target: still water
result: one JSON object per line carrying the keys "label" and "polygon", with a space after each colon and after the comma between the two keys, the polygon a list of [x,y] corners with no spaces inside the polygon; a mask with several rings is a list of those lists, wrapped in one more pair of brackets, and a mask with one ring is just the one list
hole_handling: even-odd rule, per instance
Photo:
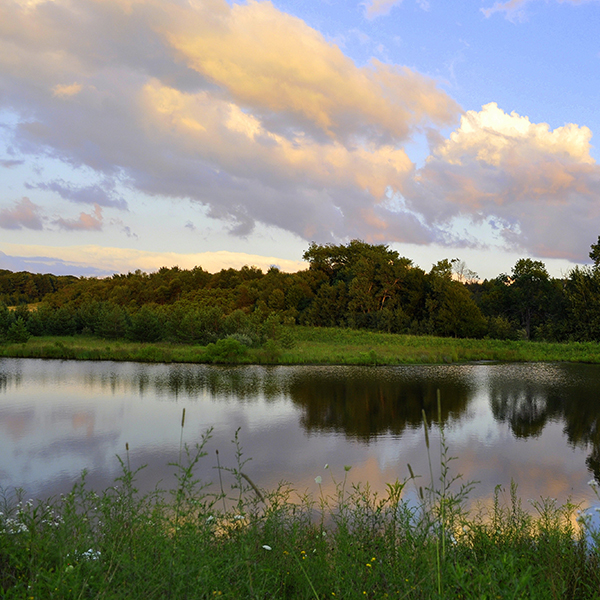
{"label": "still water", "polygon": [[[559,364],[489,364],[385,367],[229,367],[12,359],[0,359],[0,488],[23,487],[28,496],[43,498],[69,490],[85,468],[89,486],[104,490],[121,474],[117,454],[125,460],[128,442],[131,468],[147,465],[136,477],[140,491],[173,487],[173,462],[178,460],[181,439],[192,447],[210,427],[213,433],[196,473],[218,491],[217,450],[222,467],[235,467],[233,439],[237,431],[246,464],[243,469],[259,487],[272,488],[285,479],[299,492],[320,492],[314,478],[321,475],[325,492],[332,487],[331,478],[342,480],[348,465],[350,482],[368,482],[374,490],[385,490],[385,483],[408,477],[408,462],[425,486],[430,482],[422,419],[423,408],[431,424],[431,456],[439,471],[439,423],[437,417],[436,389],[442,396],[442,426],[450,449],[452,474],[462,474],[462,481],[479,481],[470,497],[472,501],[488,502],[497,484],[508,490],[512,478],[517,484],[522,500],[554,497],[563,503],[568,497],[587,506],[600,504],[588,483],[594,477],[600,481],[600,366]],[[186,417],[183,431],[180,422],[185,407]],[[232,482],[225,477],[226,492]]]}

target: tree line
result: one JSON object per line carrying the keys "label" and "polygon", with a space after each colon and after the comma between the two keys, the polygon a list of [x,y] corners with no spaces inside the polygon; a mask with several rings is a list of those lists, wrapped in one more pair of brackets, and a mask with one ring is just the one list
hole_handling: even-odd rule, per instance
{"label": "tree line", "polygon": [[592,266],[575,267],[564,279],[551,278],[543,262],[525,258],[519,259],[510,272],[482,282],[458,259],[438,261],[428,273],[385,245],[372,245],[356,239],[344,245],[311,243],[304,256],[309,268],[295,273],[284,273],[272,266],[266,273],[255,267],[231,268],[212,274],[199,267],[190,270],[163,267],[153,274],[140,271],[104,278],[43,275],[0,270],[0,338],[22,342],[30,336],[57,335],[92,335],[108,339],[126,339],[149,342],[165,341],[205,344],[232,337],[249,347],[283,335],[282,325],[299,325],[360,328],[393,333],[480,338],[574,341],[600,341],[600,238],[591,247]]}

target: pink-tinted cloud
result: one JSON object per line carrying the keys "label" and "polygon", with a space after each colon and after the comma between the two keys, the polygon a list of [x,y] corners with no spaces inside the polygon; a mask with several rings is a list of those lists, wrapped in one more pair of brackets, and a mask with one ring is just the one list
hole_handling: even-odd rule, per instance
{"label": "pink-tinted cloud", "polygon": [[12,208],[0,210],[0,228],[9,229],[20,229],[25,228],[35,230],[40,230],[44,227],[41,215],[41,208],[35,204],[27,197],[23,197],[20,201],[16,201]]}
{"label": "pink-tinted cloud", "polygon": [[81,212],[78,219],[70,219],[58,218],[54,220],[54,224],[60,228],[69,231],[101,231],[103,223],[102,210],[99,205],[95,205],[94,213],[92,214]]}
{"label": "pink-tinted cloud", "polygon": [[[21,109],[24,117],[15,132],[14,146],[24,154],[50,154],[72,165],[90,167],[102,177],[119,178],[127,185],[149,195],[188,198],[206,205],[210,215],[229,223],[231,232],[247,236],[257,221],[285,229],[308,239],[323,241],[353,237],[429,241],[432,233],[411,214],[391,211],[386,204],[387,189],[400,189],[414,167],[401,146],[425,126],[444,127],[456,123],[461,109],[433,80],[405,67],[374,62],[359,68],[340,49],[302,21],[276,9],[269,1],[230,5],[223,0],[202,0],[193,4],[143,0],[135,2],[80,0],[76,9],[66,0],[51,3],[27,6],[0,1],[0,101]],[[95,191],[55,181],[39,184],[79,203]],[[108,208],[112,197],[92,200]]]}

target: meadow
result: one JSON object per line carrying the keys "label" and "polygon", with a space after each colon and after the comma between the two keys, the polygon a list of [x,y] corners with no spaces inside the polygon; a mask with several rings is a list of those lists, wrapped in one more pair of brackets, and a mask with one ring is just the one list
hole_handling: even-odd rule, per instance
{"label": "meadow", "polygon": [[312,496],[284,481],[274,490],[260,490],[245,473],[246,457],[235,435],[236,465],[221,465],[217,460],[218,482],[224,471],[233,478],[229,489],[195,479],[194,470],[200,461],[214,460],[209,429],[194,447],[183,443],[185,410],[182,417],[179,460],[171,465],[176,476],[176,488],[142,495],[136,490],[136,472],[129,467],[128,453],[120,461],[122,472],[110,488],[98,493],[87,486],[85,472],[69,493],[45,500],[29,500],[22,491],[4,491],[0,517],[0,592],[3,598],[34,599],[124,598],[167,599],[252,598],[312,599],[337,598],[459,599],[536,598],[563,600],[597,598],[600,591],[600,532],[592,526],[590,514],[569,503],[559,506],[554,499],[541,498],[524,506],[514,485],[506,494],[497,487],[491,505],[466,509],[469,494],[475,485],[452,473],[452,460],[441,429],[440,449],[430,447],[427,421],[424,430],[430,461],[439,460],[440,475],[411,473],[409,478],[388,483],[386,493],[376,494],[365,484],[347,484],[348,465],[341,473],[331,473],[335,491]]}
{"label": "meadow", "polygon": [[162,342],[144,343],[121,340],[106,340],[92,336],[32,337],[26,343],[6,342],[0,344],[0,356],[9,357],[74,359],[81,360],[123,360],[149,362],[165,362],[243,364],[305,364],[384,365],[454,363],[481,361],[520,362],[548,362],[565,361],[591,363],[600,363],[600,345],[596,342],[551,342],[518,340],[469,339],[391,334],[352,329],[297,326],[282,326],[275,338],[258,347],[246,346],[233,336],[205,346]]}

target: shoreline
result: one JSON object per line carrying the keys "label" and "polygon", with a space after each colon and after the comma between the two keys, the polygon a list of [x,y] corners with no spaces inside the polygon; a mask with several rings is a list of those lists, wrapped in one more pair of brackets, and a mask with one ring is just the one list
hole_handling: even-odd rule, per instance
{"label": "shoreline", "polygon": [[600,345],[596,342],[552,342],[449,338],[392,334],[350,329],[291,326],[284,329],[285,334],[281,339],[271,340],[259,347],[247,347],[231,339],[220,340],[206,346],[169,343],[144,343],[121,340],[109,340],[87,336],[33,337],[26,343],[0,343],[0,358],[46,358],[72,360],[105,360],[162,363],[236,364],[245,365],[366,365],[469,364],[481,362],[566,362],[600,364]]}

